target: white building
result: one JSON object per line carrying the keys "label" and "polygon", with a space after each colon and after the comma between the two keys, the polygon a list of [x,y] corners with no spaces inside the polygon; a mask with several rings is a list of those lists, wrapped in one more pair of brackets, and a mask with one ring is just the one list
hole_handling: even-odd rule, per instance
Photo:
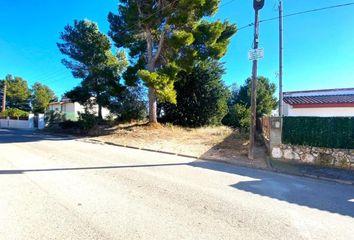
{"label": "white building", "polygon": [[333,89],[317,90],[305,91],[283,92],[283,116],[301,116],[338,117],[354,117],[354,88],[343,88],[341,89]]}
{"label": "white building", "polygon": [[[59,102],[53,102],[49,104],[49,111],[56,111],[60,112],[64,114],[66,120],[78,121],[79,116],[78,112],[79,113],[84,113],[85,111],[85,107],[79,103],[77,102],[73,102],[69,99],[68,98],[64,98]],[[89,111],[97,116],[98,116],[98,106],[97,104],[93,104]],[[110,115],[110,111],[108,109],[103,107],[102,110],[102,118],[106,118]]]}

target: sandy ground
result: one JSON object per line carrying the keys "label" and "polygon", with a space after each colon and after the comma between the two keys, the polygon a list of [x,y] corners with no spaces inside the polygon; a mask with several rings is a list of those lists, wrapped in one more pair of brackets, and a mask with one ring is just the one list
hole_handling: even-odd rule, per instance
{"label": "sandy ground", "polygon": [[197,157],[203,159],[217,160],[248,165],[254,165],[261,168],[266,168],[264,146],[257,146],[256,151],[256,160],[252,161],[247,159],[248,147],[248,135],[225,126],[196,128],[186,128],[170,125],[166,125],[150,126],[143,123],[137,124],[130,124],[120,125],[104,130],[102,136],[91,138],[95,140],[123,145],[181,154]]}

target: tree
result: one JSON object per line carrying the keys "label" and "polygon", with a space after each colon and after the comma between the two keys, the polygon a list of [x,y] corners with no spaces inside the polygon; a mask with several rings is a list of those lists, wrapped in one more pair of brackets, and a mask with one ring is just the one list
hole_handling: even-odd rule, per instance
{"label": "tree", "polygon": [[200,20],[204,17],[213,15],[217,10],[219,4],[219,0],[202,1],[198,0],[181,1],[171,0],[163,0],[159,1],[151,0],[120,0],[118,7],[118,14],[109,13],[108,18],[111,30],[109,33],[118,48],[122,47],[130,49],[130,56],[135,60],[133,65],[128,68],[124,76],[127,82],[134,82],[140,77],[148,87],[149,111],[149,119],[150,123],[157,123],[157,99],[162,102],[168,102],[176,104],[176,92],[174,88],[174,84],[179,71],[193,68],[193,61],[197,58],[207,58],[215,56],[221,58],[226,52],[226,48],[229,42],[229,38],[236,32],[236,27],[226,22],[222,23],[218,21],[214,23],[210,23]]}
{"label": "tree", "polygon": [[124,70],[128,64],[124,52],[120,52],[116,55],[113,55],[108,37],[100,32],[96,24],[88,20],[83,20],[79,21],[75,20],[73,26],[67,25],[64,29],[60,36],[62,43],[57,43],[59,50],[64,54],[68,56],[71,60],[65,59],[62,60],[63,64],[72,71],[73,76],[82,79],[80,86],[74,90],[86,91],[78,96],[85,96],[84,100],[80,98],[80,102],[86,102],[91,97],[95,97],[98,108],[98,117],[102,119],[102,107],[105,107],[109,105],[110,97],[120,93],[122,87],[119,83],[120,75]]}
{"label": "tree", "polygon": [[44,113],[48,107],[50,102],[56,99],[56,97],[53,91],[47,86],[37,82],[32,87],[32,95],[31,99],[32,111],[35,113]]}
{"label": "tree", "polygon": [[[274,95],[276,90],[276,86],[273,82],[272,84],[269,79],[261,76],[257,80],[257,117],[260,117],[264,115],[271,115],[272,110],[276,109],[278,103],[277,99]],[[241,86],[236,103],[239,103],[245,106],[250,107],[251,97],[251,80],[252,79],[248,78],[243,86]]]}
{"label": "tree", "polygon": [[[228,102],[229,113],[225,117],[222,122],[226,125],[248,129],[250,125],[250,120],[251,84],[251,80],[250,78],[246,80],[244,85],[239,88],[234,87],[231,91],[231,96]],[[277,105],[277,100],[274,96],[276,89],[275,84],[270,82],[268,78],[262,77],[258,77],[257,84],[257,117],[260,117],[264,115],[271,115],[272,110],[276,109]]]}
{"label": "tree", "polygon": [[137,84],[137,86],[127,86],[117,98],[115,102],[110,106],[110,111],[117,113],[119,117],[118,119],[121,121],[144,120],[146,119],[147,113],[147,103],[144,97],[146,93],[145,88],[141,84]]}
{"label": "tree", "polygon": [[4,80],[1,81],[1,89],[6,82],[7,87],[6,98],[6,107],[11,108],[17,108],[24,111],[29,111],[31,110],[30,105],[30,101],[31,93],[28,87],[27,81],[20,77],[14,77],[11,75],[7,75]]}
{"label": "tree", "polygon": [[201,61],[193,68],[191,72],[181,72],[178,76],[178,81],[175,82],[175,87],[177,94],[177,105],[167,103],[162,105],[162,108],[165,114],[165,118],[167,121],[182,125],[194,127],[208,125],[220,125],[223,118],[228,113],[227,102],[229,95],[229,91],[221,79],[224,72],[223,65],[216,60]]}

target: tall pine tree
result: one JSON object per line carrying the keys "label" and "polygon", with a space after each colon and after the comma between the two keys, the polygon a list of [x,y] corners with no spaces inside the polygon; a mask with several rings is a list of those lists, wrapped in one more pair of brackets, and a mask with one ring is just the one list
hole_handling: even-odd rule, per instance
{"label": "tall pine tree", "polygon": [[74,89],[75,94],[79,88],[79,96],[85,98],[75,99],[85,103],[91,97],[95,97],[98,105],[98,114],[99,118],[102,118],[102,107],[109,106],[109,100],[112,95],[118,94],[121,88],[119,81],[120,73],[123,72],[128,63],[123,52],[119,52],[117,56],[112,54],[110,41],[107,36],[100,32],[96,24],[88,20],[83,20],[79,21],[75,20],[74,25],[67,25],[62,33],[60,37],[62,42],[57,44],[61,52],[70,58],[61,60],[65,66],[72,70],[72,73],[74,77],[82,79],[81,86]]}
{"label": "tall pine tree", "polygon": [[210,16],[216,12],[219,4],[219,0],[210,0],[206,1],[194,0],[120,0],[118,6],[118,14],[109,13],[108,18],[111,30],[109,33],[117,47],[129,48],[131,57],[134,61],[134,64],[128,68],[125,74],[125,79],[129,84],[141,78],[149,88],[148,94],[149,102],[149,119],[150,123],[157,123],[157,98],[162,101],[166,101],[172,103],[176,103],[176,93],[174,87],[174,82],[179,72],[185,70],[192,69],[194,60],[200,58],[221,58],[226,53],[226,49],[231,37],[236,31],[236,27],[226,22],[224,23],[218,22],[210,23],[202,20],[203,17]]}

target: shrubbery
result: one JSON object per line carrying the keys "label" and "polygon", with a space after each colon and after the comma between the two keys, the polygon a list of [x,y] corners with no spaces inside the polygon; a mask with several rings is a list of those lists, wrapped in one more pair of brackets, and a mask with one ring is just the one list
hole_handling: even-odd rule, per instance
{"label": "shrubbery", "polygon": [[224,72],[223,65],[217,61],[210,60],[201,62],[194,66],[191,72],[181,72],[178,76],[178,81],[175,82],[175,89],[177,93],[177,104],[163,103],[160,106],[160,110],[164,115],[162,120],[183,126],[196,127],[208,125],[221,125],[221,121],[227,113],[227,101],[229,97],[229,92],[221,78]]}
{"label": "shrubbery", "polygon": [[63,113],[56,111],[47,111],[45,114],[45,122],[47,123],[47,127],[51,128],[55,128],[59,127],[59,124],[65,120],[65,117]]}
{"label": "shrubbery", "polygon": [[77,125],[80,130],[81,133],[87,133],[92,129],[97,126],[98,122],[98,121],[97,117],[93,114],[86,111],[85,113],[79,113],[79,119],[77,123],[79,125]]}
{"label": "shrubbery", "polygon": [[286,144],[305,145],[317,147],[339,148],[350,149],[354,149],[354,118],[346,117],[283,117],[283,142]]}
{"label": "shrubbery", "polygon": [[13,118],[28,118],[29,114],[28,112],[15,108],[8,108],[10,109],[6,109],[6,111],[0,113],[0,117],[4,118],[8,117]]}
{"label": "shrubbery", "polygon": [[121,93],[117,98],[116,102],[110,106],[110,110],[118,115],[118,120],[124,122],[135,120],[145,120],[147,115],[147,103],[145,99],[144,101],[145,89],[141,85],[128,87],[123,91]]}

